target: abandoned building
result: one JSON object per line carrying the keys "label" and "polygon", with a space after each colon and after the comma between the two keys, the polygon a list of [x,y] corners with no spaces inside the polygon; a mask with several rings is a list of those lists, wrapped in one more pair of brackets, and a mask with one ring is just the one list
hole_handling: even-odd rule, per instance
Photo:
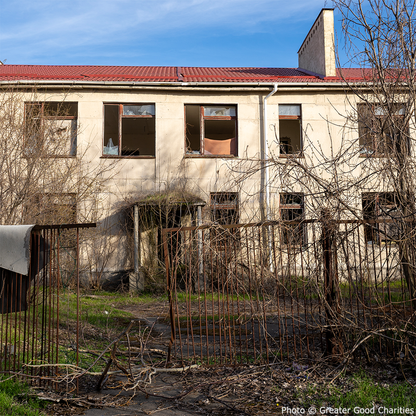
{"label": "abandoned building", "polygon": [[[380,143],[367,136],[362,125],[346,133],[342,132],[346,114],[354,103],[353,99],[346,100],[345,81],[363,79],[362,69],[337,69],[334,48],[334,18],[332,9],[323,9],[313,24],[298,52],[298,68],[240,68],[162,67],[0,65],[0,82],[6,94],[19,91],[26,124],[40,131],[52,125],[56,139],[54,151],[50,156],[59,160],[83,157],[90,166],[106,166],[104,187],[100,187],[97,220],[108,234],[106,246],[114,249],[106,254],[105,274],[139,267],[146,257],[144,239],[149,238],[151,226],[144,225],[149,219],[149,206],[158,225],[169,227],[207,222],[223,224],[281,218],[294,221],[306,215],[307,191],[297,184],[281,183],[277,166],[296,160],[317,160],[317,153],[328,154],[347,137],[357,139],[360,133],[358,157],[383,151]],[[57,210],[66,209],[66,222],[83,222],[88,215],[80,214],[87,204],[77,205],[77,196],[72,192],[58,194],[52,191],[38,196],[37,200],[44,199],[52,217]],[[364,216],[382,215],[383,207],[394,204],[392,195],[373,188],[356,197],[356,205],[366,201]],[[121,256],[129,237],[120,232],[119,221],[126,209],[131,211],[131,227],[140,238],[135,238],[135,255]],[[305,233],[298,228],[291,237],[301,243]],[[370,229],[365,234],[369,240],[377,238]],[[26,142],[37,140],[27,133]],[[151,238],[160,239],[156,232]]]}

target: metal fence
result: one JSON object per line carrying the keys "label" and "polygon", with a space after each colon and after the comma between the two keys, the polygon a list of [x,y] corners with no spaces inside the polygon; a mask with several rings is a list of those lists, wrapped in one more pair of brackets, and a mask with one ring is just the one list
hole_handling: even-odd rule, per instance
{"label": "metal fence", "polygon": [[[80,231],[95,226],[95,224],[73,224],[54,226],[35,226],[32,231],[30,241],[31,258],[28,276],[1,269],[1,273],[0,358],[0,372],[15,373],[39,385],[56,384],[61,375],[65,375],[65,366],[79,366],[79,282],[80,260]],[[76,295],[71,304],[74,325],[69,324],[66,319],[67,315],[61,313],[65,301],[63,297],[64,287],[68,284],[72,285]]]}
{"label": "metal fence", "polygon": [[409,353],[409,340],[415,341],[415,300],[405,272],[406,268],[414,273],[415,258],[409,242],[392,234],[392,221],[325,221],[309,220],[304,222],[286,221],[258,224],[172,228],[164,230],[164,244],[170,311],[171,337],[169,351],[169,359],[185,362],[220,363],[271,362],[275,360],[316,359],[326,355],[346,358],[389,355],[402,357]]}

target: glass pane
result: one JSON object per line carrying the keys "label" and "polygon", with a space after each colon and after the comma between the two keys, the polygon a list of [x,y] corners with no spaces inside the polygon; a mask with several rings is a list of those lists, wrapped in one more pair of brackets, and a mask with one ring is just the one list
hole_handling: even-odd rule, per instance
{"label": "glass pane", "polygon": [[204,116],[229,116],[233,117],[236,116],[236,107],[234,106],[227,106],[229,107],[223,106],[205,106],[204,109]]}
{"label": "glass pane", "polygon": [[300,110],[300,105],[279,105],[279,115],[284,116],[299,116],[301,115]]}
{"label": "glass pane", "polygon": [[155,113],[155,107],[152,103],[147,105],[123,105],[123,115],[154,115]]}

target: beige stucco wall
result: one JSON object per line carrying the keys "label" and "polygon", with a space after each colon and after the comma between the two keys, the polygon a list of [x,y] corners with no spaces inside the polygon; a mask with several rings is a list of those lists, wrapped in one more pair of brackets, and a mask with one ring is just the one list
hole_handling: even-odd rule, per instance
{"label": "beige stucco wall", "polygon": [[[262,220],[261,209],[261,187],[264,170],[260,169],[263,135],[263,99],[270,90],[251,89],[246,91],[212,91],[192,88],[181,90],[87,90],[71,91],[67,94],[38,92],[36,100],[65,101],[78,101],[78,157],[83,157],[90,169],[101,165],[107,167],[105,187],[99,192],[96,212],[105,229],[111,230],[108,242],[113,250],[108,250],[106,268],[114,270],[130,266],[127,256],[119,254],[126,251],[126,242],[121,229],[111,228],[111,224],[116,224],[120,217],[113,215],[123,202],[133,196],[182,186],[209,203],[210,192],[239,192],[241,222]],[[362,201],[355,187],[348,187],[348,181],[360,177],[366,169],[374,169],[374,159],[365,164],[359,159],[357,126],[349,125],[345,116],[354,103],[352,98],[347,99],[342,88],[330,87],[319,88],[313,87],[281,86],[275,95],[268,99],[268,117],[267,124],[270,147],[270,157],[275,160],[270,169],[271,210],[273,219],[279,218],[279,192],[311,192],[316,184],[307,190],[303,185],[305,173],[290,167],[294,157],[280,157],[279,152],[279,104],[301,104],[304,151],[303,157],[298,159],[302,164],[310,167],[310,172],[328,183],[332,180],[334,172],[328,163],[334,155],[349,147],[353,157],[343,171],[349,174],[340,175],[338,181],[344,185],[345,199],[359,208]],[[156,143],[156,158],[102,158],[104,118],[103,104],[108,102],[119,103],[155,103]],[[185,104],[220,104],[237,106],[238,157],[224,158],[189,157],[185,153]],[[375,177],[365,185],[372,190],[382,190],[385,184]],[[314,205],[308,205],[307,217],[317,216]],[[23,101],[29,101],[34,98],[28,94]]]}

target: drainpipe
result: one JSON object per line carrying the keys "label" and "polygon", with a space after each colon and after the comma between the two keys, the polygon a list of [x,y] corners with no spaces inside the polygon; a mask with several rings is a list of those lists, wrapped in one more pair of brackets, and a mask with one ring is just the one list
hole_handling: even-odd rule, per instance
{"label": "drainpipe", "polygon": [[[266,221],[271,221],[270,195],[269,174],[269,168],[268,163],[269,155],[268,132],[267,109],[267,102],[268,98],[272,96],[276,93],[279,85],[275,83],[272,91],[264,98],[263,107],[263,128],[264,140],[263,155],[265,178],[265,193],[266,215]],[[269,258],[269,267],[271,272],[273,272],[272,254],[272,250],[271,229],[269,225],[268,230],[268,236]]]}

